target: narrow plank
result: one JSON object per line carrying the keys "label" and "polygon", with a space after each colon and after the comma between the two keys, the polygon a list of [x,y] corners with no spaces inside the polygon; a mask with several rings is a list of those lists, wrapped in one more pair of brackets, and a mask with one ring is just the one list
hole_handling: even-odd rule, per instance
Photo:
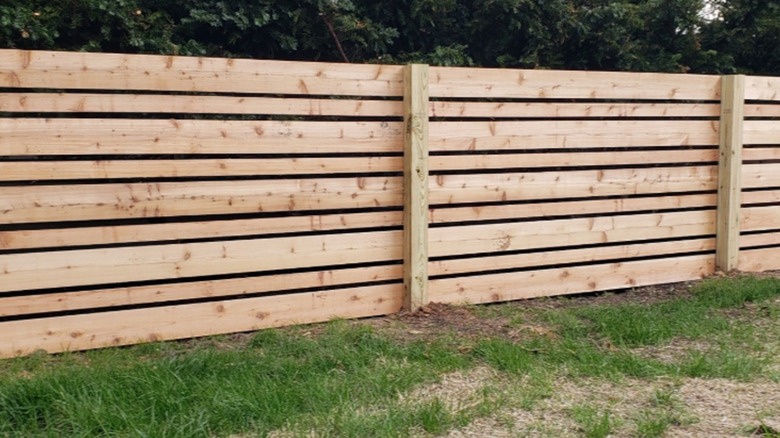
{"label": "narrow plank", "polygon": [[142,342],[167,340],[246,331],[297,324],[326,321],[336,318],[355,318],[396,313],[402,308],[402,288],[400,283],[378,286],[279,296],[251,298],[217,302],[120,311],[7,322],[0,323],[0,358],[27,355],[39,349],[52,353],[132,344]]}
{"label": "narrow plank", "polygon": [[739,271],[750,272],[761,272],[780,269],[780,247],[776,247],[772,248],[768,248],[748,250],[744,250],[740,252],[740,257],[738,267]]}
{"label": "narrow plank", "polygon": [[400,206],[402,202],[401,177],[368,177],[359,178],[305,179],[245,181],[217,181],[174,183],[144,183],[54,186],[16,186],[0,187],[0,224],[151,217],[166,217],[182,215],[229,214],[267,212]]}
{"label": "narrow plank", "polygon": [[692,75],[647,73],[533,70],[521,70],[473,68],[431,67],[431,76],[430,92],[432,97],[535,98],[633,99],[678,100],[717,100],[719,96],[719,76],[709,75]]}
{"label": "narrow plank", "polygon": [[267,218],[226,220],[112,226],[92,226],[72,228],[37,229],[9,231],[0,231],[0,249],[24,249],[131,243],[242,236],[319,231],[345,230],[359,228],[397,227],[402,225],[402,213],[398,211],[277,217]]}
{"label": "narrow plank", "polygon": [[743,148],[742,155],[743,153],[743,161],[756,160],[780,160],[780,147],[763,147],[759,148]]}
{"label": "narrow plank", "polygon": [[743,143],[746,145],[780,145],[780,121],[772,120],[746,120],[744,123],[744,132]]}
{"label": "narrow plank", "polygon": [[391,262],[401,260],[401,231],[396,231],[322,235],[193,243],[43,252],[0,255],[0,266],[3,276],[0,292],[164,279],[253,272],[370,262]]}
{"label": "narrow plank", "polygon": [[631,117],[636,118],[659,117],[717,117],[719,113],[719,105],[715,104],[694,103],[690,104],[674,103],[606,103],[544,102],[478,102],[436,101],[431,102],[429,116],[434,117],[483,118],[571,118],[604,117]]}
{"label": "narrow plank", "polygon": [[566,152],[511,154],[502,154],[436,155],[430,157],[430,171],[457,170],[550,167],[614,166],[623,165],[668,164],[689,163],[715,163],[718,159],[718,150],[677,150],[665,151],[659,155],[658,151],[640,151],[600,152],[586,151],[574,153]]}
{"label": "narrow plank", "polygon": [[629,195],[712,190],[716,188],[717,169],[714,165],[695,167],[627,169],[590,170],[586,171],[552,171],[548,172],[471,175],[439,175],[431,179],[430,200],[431,205],[454,204],[472,202],[495,202],[513,200],[532,200],[620,195]]}
{"label": "narrow plank", "polygon": [[741,248],[749,248],[759,246],[771,245],[775,245],[780,246],[780,232],[769,232],[771,233],[749,234],[740,236],[740,240]]}
{"label": "narrow plank", "polygon": [[402,126],[400,122],[266,121],[103,119],[70,119],[66,118],[46,119],[8,119],[0,119],[0,155],[38,155],[175,154],[228,154],[245,153],[268,154],[305,153],[343,153],[402,152]]}
{"label": "narrow plank", "polygon": [[413,64],[404,67],[404,123],[405,127],[404,146],[404,202],[403,221],[404,227],[403,240],[404,282],[404,308],[414,312],[428,303],[428,276],[427,272],[428,262],[428,191],[429,187],[428,154],[428,65]]}
{"label": "narrow plank", "polygon": [[741,175],[743,188],[753,188],[776,187],[780,187],[780,163],[770,163],[768,164],[747,164],[743,165]]}
{"label": "narrow plank", "polygon": [[348,173],[393,172],[402,172],[402,157],[330,157],[308,158],[291,158],[229,159],[159,160],[42,161],[20,161],[0,162],[0,181],[32,181],[49,180],[125,178],[219,177],[240,176],[326,175]]}
{"label": "narrow plank", "polygon": [[620,263],[508,273],[468,277],[431,280],[431,297],[433,301],[447,303],[482,303],[589,292],[604,291],[700,279],[714,273],[714,255],[697,255]]}
{"label": "narrow plank", "polygon": [[273,115],[330,116],[393,117],[400,117],[402,113],[401,102],[388,100],[307,99],[287,98],[184,95],[57,93],[4,93],[0,105],[0,111],[15,112],[108,113],[230,114]]}
{"label": "narrow plank", "polygon": [[80,291],[63,293],[20,296],[0,296],[0,316],[5,316],[105,308],[152,303],[171,302],[188,299],[233,296],[271,292],[293,291],[297,289],[346,285],[362,282],[396,280],[400,281],[402,277],[402,265],[384,265],[371,267],[303,272],[280,275],[234,278],[210,281],[202,281],[145,286]]}
{"label": "narrow plank", "polygon": [[392,65],[346,64],[173,56],[11,50],[5,49],[0,52],[0,87],[21,88],[94,89],[212,92],[320,95],[383,96],[402,96],[402,67]]}
{"label": "narrow plank", "polygon": [[718,169],[717,233],[716,266],[720,271],[729,272],[736,268],[739,256],[739,236],[740,198],[742,187],[742,142],[743,132],[745,88],[745,75],[731,75],[722,77],[720,128],[720,139]]}
{"label": "narrow plank", "polygon": [[746,79],[746,99],[755,100],[780,101],[780,78],[776,77],[748,76]]}
{"label": "narrow plank", "polygon": [[752,207],[742,208],[740,214],[740,231],[754,231],[776,229],[780,229],[780,206],[767,206],[763,207]]}
{"label": "narrow plank", "polygon": [[701,194],[697,195],[685,195],[599,200],[587,200],[560,202],[539,202],[524,204],[509,204],[489,206],[475,206],[448,208],[433,208],[430,212],[430,223],[444,223],[484,220],[516,219],[537,217],[594,214],[594,213],[607,214],[624,212],[706,207],[714,207],[716,198],[715,194]]}
{"label": "narrow plank", "polygon": [[431,228],[430,233],[429,251],[431,257],[438,257],[495,252],[607,243],[626,242],[692,236],[715,235],[715,213],[711,211],[691,211],[687,212],[659,213],[621,216],[610,216],[570,219],[544,220],[525,222]]}
{"label": "narrow plank", "polygon": [[780,105],[776,104],[745,104],[744,110],[746,117],[780,117]]}
{"label": "narrow plank", "polygon": [[743,191],[742,196],[742,205],[759,204],[776,203],[780,203],[780,190],[763,190],[761,191]]}
{"label": "narrow plank", "polygon": [[430,122],[430,152],[449,151],[517,150],[533,149],[631,147],[681,146],[698,145],[702,146],[718,144],[718,121],[685,120],[681,121],[657,120],[553,120],[549,121],[484,121],[462,122]]}
{"label": "narrow plank", "polygon": [[561,264],[579,263],[664,255],[703,251],[715,251],[715,238],[710,238],[679,241],[630,244],[595,248],[561,250],[493,256],[478,258],[453,259],[434,261],[430,263],[429,272],[431,276],[459,274],[497,270]]}

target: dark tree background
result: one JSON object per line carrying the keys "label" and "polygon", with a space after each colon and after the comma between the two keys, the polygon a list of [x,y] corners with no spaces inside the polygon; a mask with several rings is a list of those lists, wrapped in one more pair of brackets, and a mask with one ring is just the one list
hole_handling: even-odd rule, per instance
{"label": "dark tree background", "polygon": [[0,7],[0,47],[44,49],[246,57],[272,59],[315,60],[394,63],[423,62],[438,65],[466,65],[579,69],[780,75],[780,0],[387,0],[382,2],[363,0],[2,0]]}

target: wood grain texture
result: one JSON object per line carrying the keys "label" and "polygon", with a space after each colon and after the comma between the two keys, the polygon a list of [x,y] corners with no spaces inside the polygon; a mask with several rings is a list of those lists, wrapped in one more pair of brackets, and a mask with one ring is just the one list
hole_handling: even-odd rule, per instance
{"label": "wood grain texture", "polygon": [[634,99],[675,100],[717,100],[719,96],[719,76],[648,73],[534,70],[492,69],[482,68],[430,67],[430,97],[532,98]]}
{"label": "wood grain texture", "polygon": [[373,172],[402,172],[402,157],[331,157],[301,158],[219,159],[166,160],[39,161],[16,161],[0,162],[0,181],[28,181],[86,179],[208,177],[248,176],[332,175],[337,174],[353,173],[369,174]]}
{"label": "wood grain texture", "polygon": [[684,195],[632,198],[625,198],[602,200],[586,200],[555,202],[537,202],[525,204],[510,204],[483,206],[475,206],[444,208],[432,208],[430,214],[430,222],[435,224],[455,222],[543,217],[592,214],[606,214],[626,212],[688,208],[714,207],[716,198],[715,194],[699,194],[695,195]]}
{"label": "wood grain texture", "polygon": [[51,186],[14,186],[0,187],[0,223],[8,224],[17,223],[153,217],[190,216],[209,214],[227,214],[379,207],[402,206],[401,177],[369,177],[362,178],[307,179],[244,181],[219,181],[172,183],[145,183]]}
{"label": "wood grain texture", "polygon": [[402,126],[400,122],[355,122],[180,120],[102,119],[38,119],[14,119],[0,118],[0,155],[88,155],[125,154],[139,155],[158,154],[236,154],[339,153],[402,152]]}
{"label": "wood grain texture", "polygon": [[566,268],[558,268],[467,277],[432,280],[430,292],[432,301],[447,303],[481,303],[494,302],[578,293],[603,291],[701,279],[714,273],[714,257],[709,255],[690,256]]}
{"label": "wood grain texture", "polygon": [[780,104],[766,104],[768,103],[760,104],[750,104],[748,103],[744,105],[744,111],[746,117],[780,117]]}
{"label": "wood grain texture", "polygon": [[746,120],[743,124],[743,143],[746,145],[780,145],[780,121],[774,120]]}
{"label": "wood grain texture", "polygon": [[436,257],[571,246],[591,244],[598,244],[696,236],[715,235],[715,213],[711,211],[692,211],[690,212],[679,212],[569,219],[446,227],[438,227],[430,229],[429,257]]}
{"label": "wood grain texture", "polygon": [[429,272],[431,276],[485,272],[495,270],[535,267],[548,265],[581,263],[675,254],[703,251],[715,251],[715,238],[710,238],[668,242],[632,243],[623,245],[581,249],[568,249],[518,254],[499,255],[477,258],[453,259],[434,261],[430,263]]}
{"label": "wood grain texture", "polygon": [[550,121],[484,121],[462,122],[430,122],[430,152],[449,151],[517,150],[533,149],[590,148],[622,147],[689,146],[695,145],[704,146],[718,144],[718,121],[618,120],[552,120]]}
{"label": "wood grain texture", "polygon": [[361,100],[290,98],[183,95],[127,94],[55,93],[3,93],[0,103],[0,111],[13,112],[107,113],[216,114],[271,115],[329,116],[394,117],[402,117],[401,101],[387,100]]}
{"label": "wood grain texture", "polygon": [[180,300],[244,295],[271,292],[293,291],[297,289],[320,287],[328,287],[366,282],[396,280],[400,282],[402,277],[402,265],[384,265],[379,266],[343,269],[325,270],[256,277],[246,277],[204,281],[200,281],[129,287],[19,296],[0,296],[0,316],[18,315],[106,308],[153,303],[174,302]]}
{"label": "wood grain texture", "polygon": [[743,161],[758,160],[776,160],[780,161],[780,147],[761,147],[757,148],[743,148],[742,155]]}
{"label": "wood grain texture", "polygon": [[0,322],[0,357],[11,357],[29,354],[39,349],[52,353],[65,351],[80,350],[139,343],[255,330],[265,328],[325,321],[337,318],[354,318],[397,313],[402,307],[402,288],[400,283],[387,285],[278,296],[241,299],[235,300],[79,315],[6,322]]}
{"label": "wood grain texture", "polygon": [[763,207],[742,207],[740,214],[740,231],[754,231],[780,229],[780,206],[765,206]]}
{"label": "wood grain texture", "polygon": [[742,166],[741,174],[742,188],[750,188],[780,187],[780,163],[769,163],[767,164],[746,164]]}
{"label": "wood grain texture", "polygon": [[376,262],[394,262],[402,259],[401,232],[396,231],[321,235],[176,244],[11,254],[0,255],[0,270],[3,274],[3,280],[0,284],[0,292],[4,292],[76,286],[243,273],[335,265]]}
{"label": "wood grain texture", "polygon": [[402,67],[390,65],[348,64],[170,56],[12,50],[4,49],[0,53],[0,86],[15,88],[95,89],[249,93],[311,95],[390,96],[402,96]]}
{"label": "wood grain texture", "polygon": [[745,272],[761,272],[780,269],[780,247],[776,247],[772,248],[740,250],[740,255],[738,269]]}
{"label": "wood grain texture", "polygon": [[[742,205],[757,204],[776,203],[780,203],[780,190],[762,190],[760,191],[743,191],[742,196]],[[743,181],[744,183],[744,176]]]}
{"label": "wood grain texture", "polygon": [[640,118],[655,117],[717,117],[719,113],[719,106],[715,104],[696,103],[692,104],[670,103],[585,103],[559,102],[510,102],[437,101],[431,102],[429,116],[434,117],[483,118],[556,118],[623,117]]}
{"label": "wood grain texture", "polygon": [[780,78],[774,77],[748,76],[745,82],[745,98],[751,100],[780,101]]}
{"label": "wood grain texture", "polygon": [[746,234],[740,235],[740,242],[741,248],[749,248],[769,245],[780,246],[780,232],[766,232],[768,233]]}
{"label": "wood grain texture", "polygon": [[630,169],[616,169],[561,172],[556,171],[532,173],[519,173],[472,175],[438,175],[430,180],[430,205],[441,205],[474,202],[497,202],[513,200],[532,200],[619,195],[628,195],[711,190],[716,188],[717,169],[713,166],[694,167]]}

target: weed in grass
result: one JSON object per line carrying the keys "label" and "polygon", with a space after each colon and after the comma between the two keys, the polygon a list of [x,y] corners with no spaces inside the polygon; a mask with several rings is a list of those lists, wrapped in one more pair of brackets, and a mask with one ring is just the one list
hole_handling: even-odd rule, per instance
{"label": "weed in grass", "polygon": [[572,410],[572,417],[579,426],[584,434],[588,438],[604,438],[610,435],[617,426],[619,426],[619,421],[613,418],[611,414],[608,410],[601,411],[589,406],[575,406]]}

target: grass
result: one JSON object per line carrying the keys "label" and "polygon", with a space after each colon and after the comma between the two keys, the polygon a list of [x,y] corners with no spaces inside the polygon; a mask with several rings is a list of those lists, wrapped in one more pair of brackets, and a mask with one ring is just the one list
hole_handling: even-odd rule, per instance
{"label": "grass", "polygon": [[[320,436],[375,437],[440,434],[510,407],[531,411],[553,394],[557,379],[594,379],[617,383],[626,378],[644,379],[719,378],[747,381],[760,377],[778,378],[768,371],[777,352],[768,346],[780,333],[778,304],[767,301],[780,295],[780,281],[768,278],[740,277],[701,282],[689,296],[649,304],[625,303],[575,306],[530,310],[511,304],[479,309],[484,318],[500,315],[514,321],[544,325],[553,335],[529,336],[520,340],[497,336],[482,336],[476,339],[437,335],[414,341],[361,324],[338,321],[321,326],[315,335],[306,327],[259,331],[243,343],[224,338],[197,341],[160,343],[53,356],[44,354],[4,361],[0,370],[0,436],[227,436],[240,433],[259,437],[280,429],[291,436],[305,436],[315,430]],[[672,391],[657,391],[645,408],[628,420],[619,418],[607,408],[588,405],[575,406],[568,414],[586,437],[608,436],[628,421],[640,437],[661,437],[671,426],[689,423]],[[477,366],[496,369],[502,382],[489,382],[463,407],[436,396],[416,399],[403,396],[452,372],[469,370]],[[686,349],[677,357],[667,360],[641,355],[641,350],[686,341],[707,347]],[[743,322],[747,319],[770,324],[761,328]]]}

